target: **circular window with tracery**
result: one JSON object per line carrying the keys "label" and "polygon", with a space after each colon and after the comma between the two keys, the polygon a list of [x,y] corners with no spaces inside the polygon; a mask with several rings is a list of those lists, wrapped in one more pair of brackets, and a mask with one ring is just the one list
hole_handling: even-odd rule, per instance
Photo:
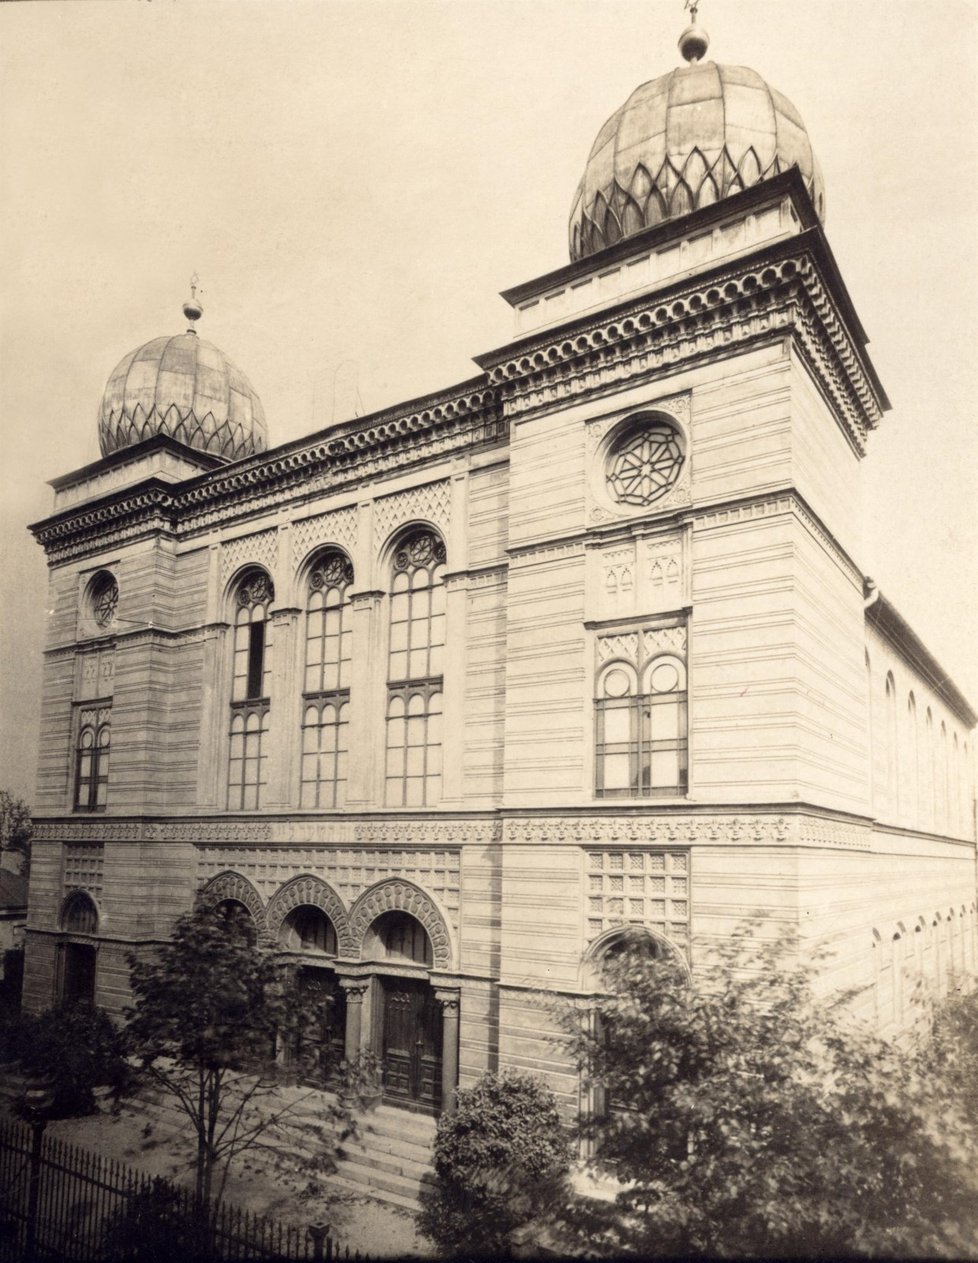
{"label": "circular window with tracery", "polygon": [[115,618],[119,597],[119,590],[116,581],[112,575],[105,571],[96,576],[92,583],[89,596],[92,616],[98,626],[105,627],[111,624]]}
{"label": "circular window with tracery", "polygon": [[655,420],[644,423],[640,428],[630,428],[622,439],[612,447],[607,464],[607,484],[612,498],[618,503],[625,505],[648,506],[666,494],[676,483],[683,465],[684,457],[681,435],[669,422]]}

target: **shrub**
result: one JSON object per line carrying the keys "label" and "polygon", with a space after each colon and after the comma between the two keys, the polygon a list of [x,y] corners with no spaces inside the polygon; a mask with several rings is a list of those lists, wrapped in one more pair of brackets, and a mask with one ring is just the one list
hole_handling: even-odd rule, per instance
{"label": "shrub", "polygon": [[563,1202],[571,1154],[553,1095],[538,1079],[511,1072],[501,1076],[486,1074],[473,1088],[459,1091],[456,1111],[440,1118],[434,1146],[434,1184],[422,1191],[419,1224],[423,1232],[445,1250],[474,1256],[499,1255],[510,1250],[513,1232]]}
{"label": "shrub", "polygon": [[95,1109],[95,1087],[108,1086],[117,1094],[125,1089],[130,1073],[125,1057],[122,1038],[105,1012],[87,1004],[74,1004],[53,1009],[41,1015],[23,1015],[5,1040],[7,1052],[17,1057],[27,1074],[48,1080],[54,1094],[52,1115],[63,1117],[89,1113]]}

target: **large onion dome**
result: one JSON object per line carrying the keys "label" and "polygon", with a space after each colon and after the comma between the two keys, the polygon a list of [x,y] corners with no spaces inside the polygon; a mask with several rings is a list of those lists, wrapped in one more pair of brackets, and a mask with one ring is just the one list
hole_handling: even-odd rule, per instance
{"label": "large onion dome", "polygon": [[[246,376],[216,347],[198,337],[192,328],[183,334],[156,338],[126,355],[110,375],[102,397],[99,415],[99,442],[103,456],[158,435],[166,435],[191,447],[233,461],[266,449],[266,428],[263,407]],[[196,301],[185,305],[184,312],[192,321],[200,317],[200,305]]]}
{"label": "large onion dome", "polygon": [[821,172],[802,119],[792,104],[751,69],[699,60],[709,43],[705,33],[695,26],[685,32],[679,46],[691,63],[640,86],[602,127],[594,143],[573,204],[569,225],[571,260],[582,259],[638,231],[723,199],[797,165],[820,218],[824,218],[824,192]]}

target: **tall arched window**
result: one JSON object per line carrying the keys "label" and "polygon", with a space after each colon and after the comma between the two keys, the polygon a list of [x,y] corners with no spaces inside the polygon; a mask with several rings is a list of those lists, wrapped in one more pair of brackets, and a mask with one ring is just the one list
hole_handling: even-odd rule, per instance
{"label": "tall arched window", "polygon": [[310,808],[338,808],[344,806],[347,776],[351,652],[351,635],[348,592],[353,579],[353,569],[347,558],[337,551],[330,551],[317,560],[309,576],[306,602],[300,806]]}
{"label": "tall arched window", "polygon": [[941,829],[947,830],[949,824],[948,815],[948,745],[946,723],[942,721],[940,731],[940,743],[935,770],[936,792],[939,805],[939,825]]}
{"label": "tall arched window", "polygon": [[926,827],[933,831],[936,827],[937,803],[935,769],[935,743],[932,712],[928,705],[925,716],[925,745],[923,765],[924,769],[924,783],[926,803]]}
{"label": "tall arched window", "polygon": [[111,708],[107,706],[80,709],[78,738],[76,750],[76,766],[74,808],[80,811],[104,811],[106,806],[109,765]]}
{"label": "tall arched window", "polygon": [[961,799],[959,777],[960,779],[960,758],[957,732],[955,732],[951,749],[952,753],[948,768],[949,794],[949,825],[952,832],[958,832],[960,827],[960,805]]}
{"label": "tall arched window", "polygon": [[442,761],[443,661],[445,638],[445,546],[432,531],[419,530],[405,539],[393,554],[390,605],[385,804],[389,806],[422,806],[435,804],[441,796]]}
{"label": "tall arched window", "polygon": [[895,682],[892,673],[888,672],[885,683],[886,799],[885,810],[892,817],[898,816],[898,734],[896,710],[896,697]]}
{"label": "tall arched window", "polygon": [[234,594],[234,628],[228,792],[228,807],[232,810],[251,810],[260,806],[263,787],[266,781],[267,744],[269,717],[270,670],[269,655],[271,644],[269,614],[274,592],[270,577],[263,571],[254,568],[241,577]]}
{"label": "tall arched window", "polygon": [[920,828],[920,786],[919,743],[915,697],[911,690],[908,697],[907,712],[909,764],[907,782],[910,799],[908,819],[913,826]]}

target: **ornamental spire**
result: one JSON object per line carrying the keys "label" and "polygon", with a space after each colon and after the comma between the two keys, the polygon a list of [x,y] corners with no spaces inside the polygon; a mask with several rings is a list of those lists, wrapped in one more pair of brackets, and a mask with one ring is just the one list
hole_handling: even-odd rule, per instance
{"label": "ornamental spire", "polygon": [[685,7],[690,13],[691,23],[682,33],[678,42],[679,49],[684,59],[691,64],[697,63],[704,57],[709,46],[709,37],[706,31],[697,24],[697,15],[699,0],[685,0]]}
{"label": "ornamental spire", "polygon": [[187,331],[196,335],[194,324],[201,316],[203,312],[202,304],[197,300],[196,295],[199,278],[196,272],[192,276],[190,281],[191,293],[191,298],[184,302],[182,310],[184,315],[191,323]]}

